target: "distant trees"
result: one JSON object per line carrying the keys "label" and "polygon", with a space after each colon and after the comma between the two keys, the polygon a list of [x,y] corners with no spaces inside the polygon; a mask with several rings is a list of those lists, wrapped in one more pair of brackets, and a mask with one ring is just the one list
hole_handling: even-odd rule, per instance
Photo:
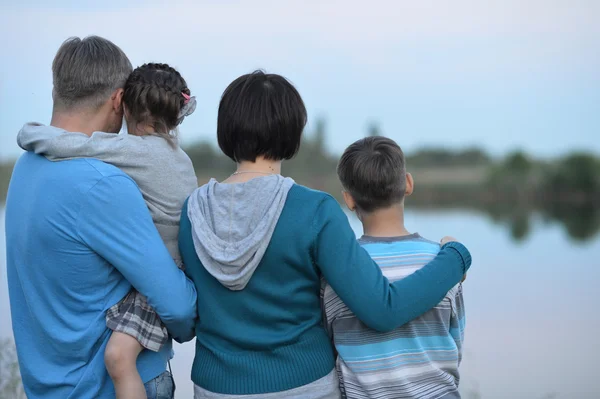
{"label": "distant trees", "polygon": [[373,122],[371,122],[368,126],[367,131],[367,135],[368,137],[381,136],[381,131],[378,124]]}
{"label": "distant trees", "polygon": [[26,399],[21,380],[21,377],[14,342],[10,339],[0,339],[0,398],[22,399]]}
{"label": "distant trees", "polygon": [[213,177],[219,179],[223,179],[227,176],[235,171],[235,163],[223,154],[220,150],[210,143],[205,141],[202,141],[186,147],[186,152],[192,161],[198,177],[201,183],[205,183],[209,178]]}
{"label": "distant trees", "polygon": [[8,187],[14,164],[11,162],[9,163],[0,163],[0,204],[2,204],[7,193]]}
{"label": "distant trees", "polygon": [[512,174],[521,176],[526,175],[532,170],[533,164],[529,157],[521,150],[517,150],[507,155],[503,163],[503,168]]}
{"label": "distant trees", "polygon": [[[407,158],[407,163],[412,167],[426,167],[449,166],[477,166],[488,165],[491,163],[491,159],[487,153],[479,148],[468,148],[460,150],[454,150],[442,147],[428,147],[409,154],[405,154]],[[384,135],[381,130],[379,124],[372,122],[367,126],[366,135],[368,137],[379,136]],[[397,144],[402,145],[402,143]]]}
{"label": "distant trees", "polygon": [[534,175],[535,165],[527,155],[522,151],[518,150],[510,153],[502,160],[496,163],[489,168],[488,187],[490,191],[494,193],[497,199],[502,201],[517,202],[523,203],[530,200],[536,193],[537,186]]}
{"label": "distant trees", "polygon": [[591,201],[600,198],[600,161],[591,154],[579,153],[572,154],[552,162],[533,161],[528,155],[521,151],[516,151],[508,154],[505,158],[490,169],[489,186],[505,199],[506,194],[517,193],[522,197],[535,197],[536,201],[555,202]]}
{"label": "distant trees", "polygon": [[326,124],[324,118],[318,118],[315,124],[315,128],[313,134],[314,138],[312,139],[314,148],[318,150],[322,154],[324,154],[326,150]]}
{"label": "distant trees", "polygon": [[407,155],[407,164],[413,167],[429,167],[452,166],[486,166],[491,163],[491,159],[487,153],[478,148],[469,148],[462,150],[453,150],[445,148],[426,148]]}
{"label": "distant trees", "polygon": [[[501,159],[494,159],[482,149],[474,147],[457,150],[443,147],[430,147],[406,154],[407,164],[417,182],[415,193],[410,197],[409,206],[478,208],[490,213],[496,221],[510,223],[511,233],[515,239],[525,239],[530,227],[527,215],[532,211],[539,212],[547,218],[564,224],[573,238],[586,239],[600,229],[600,159],[589,153],[574,153],[555,160],[536,160],[522,150],[513,151]],[[328,149],[328,134],[326,120],[318,119],[311,125],[311,131],[306,132],[299,152],[293,160],[284,163],[283,173],[292,177],[299,183],[328,192],[340,199],[340,185],[335,172],[340,154],[332,154]],[[235,170],[235,164],[228,158],[211,142],[202,141],[186,147],[187,152],[194,164],[200,183],[205,183],[211,176],[222,181]],[[12,163],[0,164],[0,204],[4,199],[13,167]],[[366,126],[365,136],[385,135],[377,123],[372,122]]]}
{"label": "distant trees", "polygon": [[549,165],[543,188],[548,194],[563,197],[566,195],[576,196],[582,199],[598,199],[600,196],[600,161],[591,154],[581,153],[575,153],[565,157],[553,165]]}
{"label": "distant trees", "polygon": [[339,156],[330,154],[327,148],[327,137],[326,124],[324,119],[318,119],[315,124],[314,131],[304,135],[302,144],[299,152],[295,158],[289,161],[284,164],[284,173],[296,179],[299,183],[307,185],[320,190],[328,191],[337,197],[341,189],[335,172]]}
{"label": "distant trees", "polygon": [[511,233],[516,240],[526,238],[528,227],[524,215],[533,211],[539,212],[546,220],[558,222],[565,227],[570,237],[576,240],[585,240],[595,235],[600,229],[600,164],[598,159],[591,154],[575,153],[554,161],[535,161],[522,151],[514,151],[491,167],[487,186],[497,202],[504,205],[508,210],[502,219],[511,222]]}

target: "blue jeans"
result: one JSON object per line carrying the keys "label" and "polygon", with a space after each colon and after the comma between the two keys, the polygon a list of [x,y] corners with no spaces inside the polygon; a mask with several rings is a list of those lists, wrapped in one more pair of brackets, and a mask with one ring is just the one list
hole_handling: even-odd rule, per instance
{"label": "blue jeans", "polygon": [[164,373],[146,383],[145,386],[147,397],[149,399],[174,399],[174,394],[175,388],[173,379],[171,374],[169,371],[165,371]]}

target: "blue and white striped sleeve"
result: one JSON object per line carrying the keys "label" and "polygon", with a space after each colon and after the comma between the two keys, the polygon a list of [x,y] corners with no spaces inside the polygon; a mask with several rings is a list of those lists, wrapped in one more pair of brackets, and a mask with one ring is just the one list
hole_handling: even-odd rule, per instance
{"label": "blue and white striped sleeve", "polygon": [[459,366],[462,360],[464,336],[466,321],[462,285],[461,283],[451,291],[453,292],[451,296],[452,306],[452,313],[450,325],[450,333],[456,343],[458,350],[458,357]]}

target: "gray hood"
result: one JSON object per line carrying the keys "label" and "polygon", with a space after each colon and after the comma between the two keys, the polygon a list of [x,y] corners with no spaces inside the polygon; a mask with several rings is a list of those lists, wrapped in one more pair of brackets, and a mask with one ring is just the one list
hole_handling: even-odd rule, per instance
{"label": "gray hood", "polygon": [[295,182],[291,179],[276,175],[272,175],[253,179],[247,182],[231,184],[219,183],[213,179],[207,184],[197,189],[190,197],[188,204],[188,216],[191,222],[194,245],[198,256],[207,271],[230,290],[243,290],[249,281],[261,260],[267,248],[286,201],[288,192]]}

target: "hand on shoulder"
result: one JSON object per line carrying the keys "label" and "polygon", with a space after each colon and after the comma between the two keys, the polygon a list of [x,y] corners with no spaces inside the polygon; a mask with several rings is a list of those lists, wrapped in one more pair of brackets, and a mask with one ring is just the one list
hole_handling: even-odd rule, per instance
{"label": "hand on shoulder", "polygon": [[441,239],[440,244],[442,246],[450,242],[459,242],[457,239],[451,236],[445,236]]}
{"label": "hand on shoulder", "polygon": [[[459,242],[457,239],[451,236],[445,236],[441,239],[440,244],[442,246],[451,242]],[[461,281],[461,283],[465,281],[467,276],[467,274],[464,274],[463,278]]]}

